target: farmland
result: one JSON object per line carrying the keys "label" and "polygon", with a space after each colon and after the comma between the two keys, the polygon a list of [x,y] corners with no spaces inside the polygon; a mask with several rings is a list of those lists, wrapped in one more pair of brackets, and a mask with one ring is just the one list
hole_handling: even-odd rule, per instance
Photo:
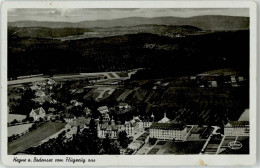
{"label": "farmland", "polygon": [[32,125],[32,123],[28,124],[26,124],[14,126],[8,127],[8,137],[14,135],[20,134],[28,130]]}
{"label": "farmland", "polygon": [[17,121],[21,121],[27,117],[25,115],[13,114],[8,114],[8,123],[11,122],[16,119]]}
{"label": "farmland", "polygon": [[36,145],[45,139],[57,132],[63,128],[64,128],[64,124],[60,123],[48,122],[38,127],[37,129],[27,133],[19,138],[13,141],[8,143],[8,154],[14,154],[18,152],[21,152],[27,149],[32,146]]}

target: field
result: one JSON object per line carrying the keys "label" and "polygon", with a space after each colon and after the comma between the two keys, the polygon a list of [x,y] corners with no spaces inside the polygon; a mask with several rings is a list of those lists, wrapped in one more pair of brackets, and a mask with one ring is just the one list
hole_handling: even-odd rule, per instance
{"label": "field", "polygon": [[37,129],[27,133],[19,138],[9,143],[8,144],[8,154],[11,155],[12,155],[18,152],[21,152],[31,147],[36,145],[43,140],[54,134],[63,128],[64,128],[65,125],[61,123],[48,122],[38,127]]}
{"label": "field", "polygon": [[30,83],[38,81],[39,83],[39,81],[43,81],[47,79],[44,77],[33,77],[31,78],[20,79],[16,80],[8,81],[8,85],[14,85],[19,84]]}
{"label": "field", "polygon": [[120,101],[125,101],[125,99],[126,99],[128,95],[132,93],[132,90],[125,90],[125,92],[124,92],[115,100]]}
{"label": "field", "polygon": [[169,154],[199,154],[205,142],[205,141],[187,142],[181,142],[163,141],[158,141],[158,143],[148,152],[148,156],[150,154],[162,155],[163,153],[164,155]]}
{"label": "field", "polygon": [[20,134],[24,132],[30,128],[32,124],[33,123],[29,124],[26,124],[14,126],[8,127],[8,137],[12,136],[13,135]]}
{"label": "field", "polygon": [[17,121],[21,121],[26,118],[26,115],[12,114],[8,114],[8,122],[12,122],[15,118]]}

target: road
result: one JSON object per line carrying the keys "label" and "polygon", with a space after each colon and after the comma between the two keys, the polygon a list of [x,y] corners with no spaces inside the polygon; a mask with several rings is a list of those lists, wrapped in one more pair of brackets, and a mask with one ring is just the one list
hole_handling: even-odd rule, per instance
{"label": "road", "polygon": [[215,132],[220,128],[216,126],[212,126],[214,129],[208,138],[203,147],[200,153],[201,155],[203,150],[204,152],[206,148],[212,136],[212,135],[217,134],[219,133]]}

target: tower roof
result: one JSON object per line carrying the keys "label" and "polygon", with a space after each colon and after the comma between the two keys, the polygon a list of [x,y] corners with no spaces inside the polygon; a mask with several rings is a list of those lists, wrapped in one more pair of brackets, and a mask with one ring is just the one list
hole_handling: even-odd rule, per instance
{"label": "tower roof", "polygon": [[164,114],[164,118],[163,118],[157,123],[169,123],[170,121],[169,117],[168,119],[165,112]]}

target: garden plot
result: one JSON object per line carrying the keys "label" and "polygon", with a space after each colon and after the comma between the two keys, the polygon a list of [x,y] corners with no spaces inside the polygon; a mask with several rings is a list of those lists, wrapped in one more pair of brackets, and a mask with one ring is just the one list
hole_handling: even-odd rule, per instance
{"label": "garden plot", "polygon": [[98,101],[104,99],[108,97],[114,92],[115,88],[111,87],[99,87],[93,92],[94,98],[97,102]]}

